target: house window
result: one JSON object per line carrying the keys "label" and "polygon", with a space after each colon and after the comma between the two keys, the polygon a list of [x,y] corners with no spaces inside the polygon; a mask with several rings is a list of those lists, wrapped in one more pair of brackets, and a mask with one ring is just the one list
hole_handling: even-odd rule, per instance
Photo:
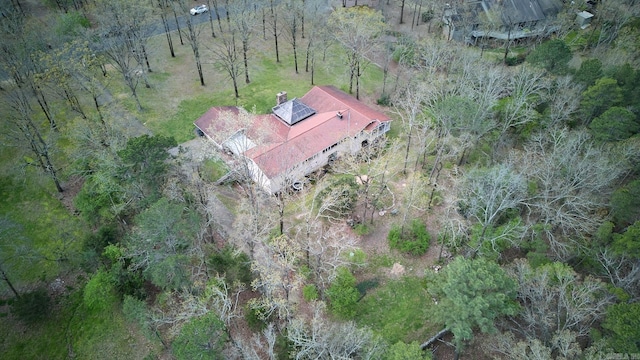
{"label": "house window", "polygon": [[390,129],[389,122],[385,122],[381,123],[376,127],[375,134],[381,134],[385,133]]}
{"label": "house window", "polygon": [[334,144],[330,146],[329,147],[324,149],[322,152],[325,153],[331,150],[337,146],[337,144]]}

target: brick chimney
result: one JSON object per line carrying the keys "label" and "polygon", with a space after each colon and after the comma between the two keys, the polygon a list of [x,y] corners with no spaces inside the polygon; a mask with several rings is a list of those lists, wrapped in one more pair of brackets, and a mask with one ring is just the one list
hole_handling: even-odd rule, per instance
{"label": "brick chimney", "polygon": [[276,106],[286,102],[287,100],[287,94],[284,90],[276,95]]}

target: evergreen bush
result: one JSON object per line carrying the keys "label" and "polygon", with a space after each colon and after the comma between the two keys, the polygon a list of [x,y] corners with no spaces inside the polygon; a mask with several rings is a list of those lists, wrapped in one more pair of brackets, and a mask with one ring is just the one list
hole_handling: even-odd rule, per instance
{"label": "evergreen bush", "polygon": [[392,249],[396,249],[402,252],[408,253],[415,256],[419,256],[425,254],[428,249],[430,242],[430,235],[427,230],[425,224],[417,219],[413,219],[409,227],[403,230],[399,225],[394,225],[391,229],[388,235],[389,244]]}

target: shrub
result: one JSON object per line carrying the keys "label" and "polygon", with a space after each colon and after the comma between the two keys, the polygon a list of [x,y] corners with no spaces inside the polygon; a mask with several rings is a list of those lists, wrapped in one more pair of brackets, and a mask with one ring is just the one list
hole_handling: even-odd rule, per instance
{"label": "shrub", "polygon": [[108,245],[116,244],[118,240],[118,233],[117,228],[113,225],[109,224],[107,225],[101,226],[97,232],[89,234],[85,240],[84,245],[85,250],[93,250],[98,254],[102,254],[105,249]]}
{"label": "shrub", "polygon": [[315,285],[313,284],[308,284],[303,287],[303,296],[306,301],[310,302],[318,299],[318,291]]}
{"label": "shrub", "polygon": [[330,301],[330,310],[338,316],[346,319],[350,319],[354,317],[356,312],[355,306],[359,298],[359,293],[356,287],[356,279],[347,268],[342,267],[338,269],[336,278],[327,291],[327,295]]}
{"label": "shrub", "polygon": [[213,254],[209,259],[208,264],[219,274],[224,274],[226,282],[229,284],[233,284],[235,282],[239,282],[245,284],[249,284],[251,281],[251,274],[250,261],[248,255],[233,248],[232,246],[226,245],[223,249]]}
{"label": "shrub", "polygon": [[402,252],[408,253],[415,256],[423,255],[428,249],[430,241],[430,235],[426,229],[425,224],[417,219],[413,219],[409,227],[403,230],[400,226],[396,225],[393,226],[388,235],[389,244],[392,249],[396,249]]}
{"label": "shrub", "polygon": [[126,295],[122,303],[122,312],[125,318],[132,323],[138,324],[143,331],[148,331],[148,312],[145,301]]}
{"label": "shrub", "polygon": [[625,227],[640,219],[640,207],[637,206],[637,200],[640,196],[640,180],[635,180],[618,189],[612,194],[610,204],[611,202],[611,214],[617,227]]}
{"label": "shrub", "polygon": [[430,353],[422,350],[419,343],[415,341],[408,344],[401,341],[398,341],[387,349],[386,358],[388,360],[420,360],[431,359]]}
{"label": "shrub", "polygon": [[249,328],[255,332],[261,331],[266,328],[267,324],[267,320],[263,319],[263,314],[262,316],[263,309],[256,305],[251,303],[245,307],[244,316],[246,321]]}
{"label": "shrub", "polygon": [[383,106],[391,106],[392,104],[392,103],[390,95],[386,94],[382,94],[380,98],[378,99],[377,100],[377,104]]}
{"label": "shrub", "polygon": [[178,335],[172,344],[172,351],[174,355],[178,360],[185,359],[224,359],[222,350],[228,338],[224,324],[213,311],[202,316],[193,318],[184,324]]}
{"label": "shrub", "polygon": [[147,295],[145,288],[145,282],[142,273],[139,271],[132,271],[125,266],[122,262],[117,262],[111,267],[110,271],[114,284],[115,289],[121,298],[123,298],[127,295],[140,299],[145,299]]}
{"label": "shrub", "polygon": [[414,40],[409,38],[405,36],[403,36],[398,39],[398,42],[393,52],[392,57],[395,62],[408,65],[412,65],[416,63],[418,59],[418,55],[417,46]]}
{"label": "shrub", "polygon": [[345,251],[342,255],[343,259],[352,265],[358,267],[364,266],[366,263],[366,258],[367,256],[365,252],[361,249],[353,249],[352,251],[346,252]]}
{"label": "shrub", "polygon": [[432,10],[429,10],[422,12],[421,17],[422,22],[425,23],[429,22],[430,21],[434,18],[434,11]]}
{"label": "shrub", "polygon": [[371,233],[371,229],[368,225],[360,223],[360,224],[355,225],[354,230],[356,234],[362,236],[367,235]]}
{"label": "shrub", "polygon": [[83,293],[83,302],[88,309],[96,311],[102,311],[107,309],[118,300],[115,293],[113,280],[110,273],[103,270],[98,270],[85,285]]}
{"label": "shrub", "polygon": [[518,59],[519,58],[510,56],[505,59],[505,64],[508,66],[515,66],[519,64],[518,61]]}

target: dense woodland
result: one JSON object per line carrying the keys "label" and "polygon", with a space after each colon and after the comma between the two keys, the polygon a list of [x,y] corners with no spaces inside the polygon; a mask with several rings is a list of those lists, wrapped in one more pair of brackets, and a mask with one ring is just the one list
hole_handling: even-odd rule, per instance
{"label": "dense woodland", "polygon": [[[636,0],[569,1],[555,20],[558,30],[549,37],[512,41],[483,41],[481,48],[447,41],[440,16],[443,4],[434,0],[329,1],[325,0],[205,0],[211,12],[189,17],[192,0],[0,0],[0,111],[1,121],[0,186],[0,356],[4,359],[45,358],[166,359],[445,359],[453,358],[546,359],[638,358],[640,351],[640,6]],[[224,163],[212,146],[193,133],[193,122],[211,106],[243,105],[239,118],[269,111],[279,90],[301,97],[314,84],[331,84],[386,112],[395,120],[386,139],[354,157],[344,156],[308,178],[302,190],[268,195],[249,179],[247,162]],[[596,15],[584,30],[575,25],[575,13],[583,9]],[[217,181],[230,171],[236,175],[227,182]]]}

